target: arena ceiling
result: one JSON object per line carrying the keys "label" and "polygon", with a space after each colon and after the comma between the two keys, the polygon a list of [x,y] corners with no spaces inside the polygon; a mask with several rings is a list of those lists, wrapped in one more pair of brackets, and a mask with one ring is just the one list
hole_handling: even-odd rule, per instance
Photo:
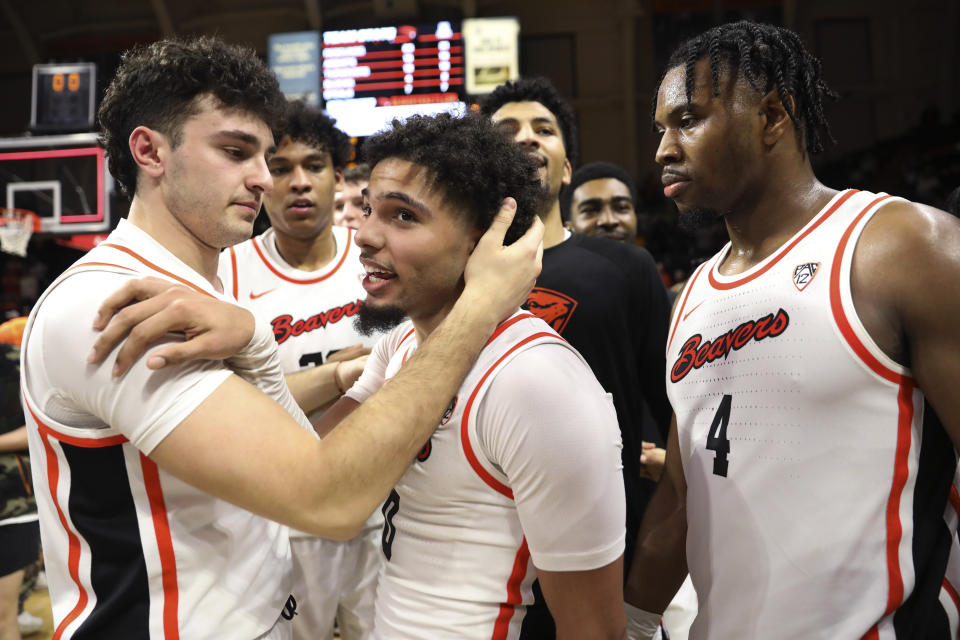
{"label": "arena ceiling", "polygon": [[218,34],[229,41],[247,43],[265,53],[267,34],[281,32],[371,26],[397,21],[446,19],[477,15],[477,5],[506,4],[481,0],[0,0],[0,73],[28,72],[35,63],[93,60],[110,57],[134,44],[169,36],[203,33]]}

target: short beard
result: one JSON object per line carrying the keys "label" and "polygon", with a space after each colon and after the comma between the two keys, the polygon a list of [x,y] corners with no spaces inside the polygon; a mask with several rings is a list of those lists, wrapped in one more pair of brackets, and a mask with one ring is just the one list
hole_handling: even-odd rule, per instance
{"label": "short beard", "polygon": [[387,306],[377,307],[366,304],[362,304],[354,321],[354,328],[364,336],[369,336],[375,333],[386,332],[397,326],[406,319],[406,313],[401,309],[394,306]]}
{"label": "short beard", "polygon": [[679,210],[678,225],[683,231],[691,232],[711,226],[721,219],[722,217],[718,210],[705,207],[693,207],[685,209]]}

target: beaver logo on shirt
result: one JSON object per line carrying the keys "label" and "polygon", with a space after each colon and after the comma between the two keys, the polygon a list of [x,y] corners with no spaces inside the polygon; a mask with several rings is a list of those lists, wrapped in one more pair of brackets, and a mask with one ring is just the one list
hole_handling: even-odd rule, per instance
{"label": "beaver logo on shirt", "polygon": [[539,287],[534,287],[527,299],[525,306],[529,311],[540,318],[548,324],[556,331],[561,334],[570,319],[578,304],[576,300],[562,293],[552,290]]}

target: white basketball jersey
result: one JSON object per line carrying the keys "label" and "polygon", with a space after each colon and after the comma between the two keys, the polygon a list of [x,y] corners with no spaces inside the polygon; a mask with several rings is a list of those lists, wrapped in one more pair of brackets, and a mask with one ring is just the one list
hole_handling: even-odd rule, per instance
{"label": "white basketball jersey", "polygon": [[[220,362],[191,363],[151,373],[139,365],[119,379],[109,379],[110,364],[82,367],[94,337],[85,314],[129,278],[150,276],[173,280],[207,295],[222,298],[209,283],[138,228],[122,219],[117,230],[53,283],[37,304],[24,340],[22,386],[51,600],[58,638],[256,638],[271,628],[280,616],[290,589],[290,555],[288,529],[190,486],[160,468],[146,455],[231,373]],[[85,310],[76,321],[84,323],[60,344],[49,344],[44,337],[46,318],[55,316],[58,327],[80,308]],[[67,388],[45,386],[49,370],[73,370],[82,371]],[[291,409],[305,429],[310,426],[286,390],[274,399]],[[130,416],[122,425],[109,423],[110,412]],[[59,421],[44,409],[56,404]]]}
{"label": "white basketball jersey", "polygon": [[[541,320],[523,311],[503,324],[485,348],[450,405],[435,433],[383,505],[386,518],[382,546],[387,562],[378,588],[374,637],[382,640],[402,638],[512,639],[518,637],[527,605],[533,601],[532,584],[537,575],[530,556],[539,553],[531,530],[525,536],[509,479],[485,453],[482,444],[499,426],[486,422],[478,427],[478,410],[494,378],[521,353],[545,344],[564,346],[574,357],[557,361],[556,366],[584,372],[582,390],[606,402],[599,411],[611,429],[594,433],[597,439],[617,437],[615,412],[579,354]],[[392,334],[384,340],[400,340],[385,371],[389,381],[417,345],[413,329]],[[538,515],[538,525],[562,530],[578,512],[576,495],[570,497],[570,511],[560,505]],[[597,538],[607,545],[612,538],[620,545],[593,567],[605,565],[623,552],[623,511],[615,523],[620,529],[607,536],[607,523],[597,522]],[[510,407],[515,400],[500,397],[499,407]],[[605,476],[603,463],[596,468],[596,477]],[[618,454],[607,468],[617,468]],[[597,550],[584,548],[584,556]]]}
{"label": "white basketball jersey", "polygon": [[324,363],[330,355],[340,349],[360,343],[371,347],[379,336],[363,336],[354,329],[353,320],[366,296],[361,284],[364,272],[359,260],[360,249],[353,242],[353,230],[335,226],[332,230],[337,248],[336,255],[324,268],[313,272],[305,272],[290,266],[278,253],[273,229],[222,252],[218,274],[223,282],[224,290],[261,319],[271,324],[279,347],[282,370],[288,373]]}
{"label": "white basketball jersey", "polygon": [[[701,605],[690,638],[901,638],[924,619],[923,607],[934,605],[943,575],[942,562],[931,559],[940,551],[917,544],[936,529],[936,545],[949,544],[949,535],[941,535],[950,469],[940,450],[952,450],[941,426],[926,425],[924,399],[909,371],[888,358],[872,341],[856,314],[850,292],[851,259],[861,231],[874,212],[893,198],[851,189],[840,193],[781,249],[748,271],[728,277],[717,270],[730,245],[694,272],[674,313],[667,345],[667,387],[677,418],[681,457],[687,485],[687,561]],[[934,477],[941,504],[926,506],[927,490],[917,490]]]}

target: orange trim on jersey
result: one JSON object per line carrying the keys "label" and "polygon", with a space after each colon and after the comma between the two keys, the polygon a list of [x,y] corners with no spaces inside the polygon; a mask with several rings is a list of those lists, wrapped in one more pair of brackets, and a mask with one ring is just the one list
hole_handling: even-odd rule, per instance
{"label": "orange trim on jersey", "polygon": [[88,438],[64,434],[51,427],[40,420],[27,400],[25,395],[23,395],[24,403],[38,427],[38,432],[45,437],[50,437],[58,441],[82,448],[100,448],[119,445],[129,441],[124,435],[118,435],[101,438]]}
{"label": "orange trim on jersey", "polygon": [[508,636],[510,622],[518,605],[522,603],[522,595],[520,589],[523,580],[526,575],[530,554],[525,536],[515,557],[513,568],[507,583],[507,600],[500,604],[498,616],[496,620],[491,640],[505,640]]}
{"label": "orange trim on jersey", "polygon": [[948,499],[951,506],[958,516],[960,516],[960,493],[955,485],[951,485],[950,491]]}
{"label": "orange trim on jersey", "polygon": [[163,614],[164,640],[179,640],[178,602],[179,598],[176,561],[164,498],[157,465],[141,452],[140,454],[141,463],[146,491],[150,505],[160,562],[164,597]]}
{"label": "orange trim on jersey", "polygon": [[536,339],[543,337],[557,338],[554,333],[540,332],[526,337],[508,349],[484,374],[476,385],[471,393],[463,411],[463,417],[461,423],[461,446],[470,465],[481,479],[494,490],[512,500],[514,496],[510,488],[495,478],[481,465],[469,440],[468,430],[469,418],[472,406],[482,386],[495,369],[511,354],[524,345]]}
{"label": "orange trim on jersey", "polygon": [[124,246],[113,243],[102,243],[98,246],[110,247],[128,254],[148,267],[201,293],[210,297],[215,297],[208,292],[193,283],[170,272],[164,269],[144,258],[131,249]]}
{"label": "orange trim on jersey", "polygon": [[899,560],[899,547],[903,533],[899,512],[901,497],[909,476],[909,462],[908,458],[912,434],[911,427],[914,415],[913,394],[915,386],[912,380],[906,379],[900,388],[898,395],[899,415],[897,431],[897,441],[893,479],[886,513],[887,539],[888,589],[888,599],[884,616],[891,615],[904,601],[904,587]]}
{"label": "orange trim on jersey", "polygon": [[239,301],[238,286],[238,265],[235,251],[233,246],[228,247],[231,265],[232,281],[232,291],[234,299]]}
{"label": "orange trim on jersey", "polygon": [[76,264],[68,268],[67,271],[83,267],[92,266],[103,266],[124,269],[136,273],[136,270],[125,266],[112,263],[102,262],[85,262],[83,263]]}
{"label": "orange trim on jersey", "polygon": [[856,334],[843,308],[840,292],[840,281],[842,258],[853,231],[863,216],[877,204],[892,196],[880,196],[867,205],[853,220],[842,235],[835,253],[834,260],[830,276],[829,294],[831,308],[835,322],[845,340],[860,360],[878,375],[895,384],[902,385],[904,380],[909,378],[881,363],[866,347]]}
{"label": "orange trim on jersey", "polygon": [[[411,328],[401,339],[398,344],[396,350],[395,348],[395,353],[399,352],[404,343],[415,333],[415,328]],[[410,354],[410,350],[409,347],[402,357],[400,367],[404,366]]]}
{"label": "orange trim on jersey", "polygon": [[282,273],[273,266],[259,245],[258,238],[252,238],[252,245],[260,258],[269,270],[275,275],[283,280],[300,285],[307,285],[316,283],[327,279],[334,275],[339,268],[343,265],[349,252],[349,248],[352,241],[353,229],[348,227],[346,243],[343,253],[340,259],[330,272],[322,276],[310,279],[298,279],[292,278]]}
{"label": "orange trim on jersey", "polygon": [[704,269],[710,269],[705,261],[695,272],[688,285],[684,288],[683,297],[681,304],[673,319],[673,326],[668,341],[666,350],[669,353],[676,331],[683,318],[683,313],[694,285],[697,279]]}
{"label": "orange trim on jersey", "polygon": [[742,278],[728,283],[723,283],[715,279],[712,268],[708,275],[709,282],[715,289],[726,290],[733,289],[749,282],[759,277],[768,271],[775,265],[799,243],[830,217],[833,213],[859,190],[850,189],[839,198],[835,203],[804,231],[781,249],[779,253],[762,268],[753,273]]}
{"label": "orange trim on jersey", "polygon": [[500,324],[485,344],[485,346],[490,344],[509,327],[524,319],[533,318],[537,318],[537,316],[528,312],[524,312]]}
{"label": "orange trim on jersey", "polygon": [[52,500],[62,528],[68,538],[68,573],[78,589],[79,596],[76,604],[73,608],[61,621],[53,633],[52,640],[60,640],[67,627],[78,618],[89,602],[89,597],[80,580],[79,573],[81,546],[79,538],[69,526],[65,515],[58,500],[58,492],[60,475],[58,458],[49,440],[50,436],[56,439],[57,433],[38,419],[35,413],[24,395],[24,403],[37,425],[40,433],[45,455],[47,467],[47,479]]}

